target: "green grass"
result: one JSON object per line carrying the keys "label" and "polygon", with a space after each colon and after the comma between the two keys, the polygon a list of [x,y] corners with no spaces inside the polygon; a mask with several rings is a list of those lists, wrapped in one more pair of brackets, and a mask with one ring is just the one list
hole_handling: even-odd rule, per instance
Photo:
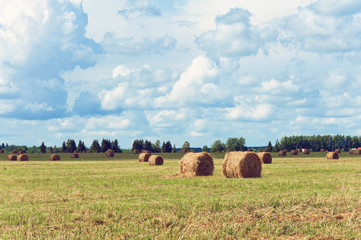
{"label": "green grass", "polygon": [[72,160],[69,154],[61,154],[62,162],[49,162],[49,154],[29,154],[30,162],[4,162],[5,156],[0,155],[0,239],[323,239],[361,239],[361,157],[342,154],[340,160],[325,160],[325,153],[313,153],[309,156],[300,155],[280,158],[274,155],[272,164],[263,165],[262,178],[254,179],[228,179],[223,177],[221,164],[223,155],[216,155],[214,177],[182,178],[169,177],[171,174],[178,173],[180,154],[162,154],[166,163],[162,166],[151,167],[144,163],[138,163],[137,156],[129,154],[116,154],[114,159],[105,158],[103,154],[80,154],[79,161]]}

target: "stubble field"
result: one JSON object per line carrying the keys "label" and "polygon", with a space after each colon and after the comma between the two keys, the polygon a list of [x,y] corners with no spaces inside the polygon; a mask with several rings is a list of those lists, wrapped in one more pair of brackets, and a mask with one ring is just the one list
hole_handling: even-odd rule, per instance
{"label": "stubble field", "polygon": [[30,162],[5,162],[5,155],[0,155],[0,239],[361,239],[361,157],[342,153],[339,160],[325,160],[326,153],[313,153],[306,157],[302,155],[281,158],[273,154],[273,163],[262,166],[262,178],[254,179],[227,179],[222,174],[223,154],[213,154],[215,166],[214,175],[210,177],[182,178],[169,176],[179,172],[179,161],[182,154],[163,154],[165,165],[149,167],[147,163],[139,163],[136,156],[129,154],[116,154],[114,159],[105,158],[102,154],[80,154],[79,160],[72,160],[69,154],[61,154],[62,162],[49,162],[49,154],[29,154]]}

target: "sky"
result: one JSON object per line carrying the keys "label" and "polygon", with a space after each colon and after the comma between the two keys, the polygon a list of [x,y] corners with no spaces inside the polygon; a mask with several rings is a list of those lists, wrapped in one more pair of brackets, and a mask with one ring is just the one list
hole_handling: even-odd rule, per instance
{"label": "sky", "polygon": [[0,121],[1,127],[0,142],[19,145],[38,146],[44,141],[47,146],[59,146],[68,139],[81,140],[89,147],[94,139],[117,139],[121,148],[131,148],[134,139],[169,141],[180,148],[186,140],[193,147],[211,146],[215,140],[226,141],[229,137],[245,138],[247,146],[264,146],[285,136],[337,134],[361,136],[361,2],[357,0],[276,0],[272,1],[260,0],[87,0],[0,0]]}

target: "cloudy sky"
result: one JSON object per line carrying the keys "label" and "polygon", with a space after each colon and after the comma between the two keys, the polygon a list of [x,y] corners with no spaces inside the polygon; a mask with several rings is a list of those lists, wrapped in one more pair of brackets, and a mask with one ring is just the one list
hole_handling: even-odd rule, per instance
{"label": "cloudy sky", "polygon": [[0,0],[0,118],[1,128],[0,141],[11,144],[40,145],[43,140],[46,145],[60,145],[66,139],[84,140],[88,147],[94,139],[118,139],[121,148],[130,148],[134,139],[169,141],[179,147],[187,140],[194,147],[212,144],[216,140],[226,141],[230,137],[244,137],[248,146],[266,145],[284,136],[297,135],[330,134],[361,135],[361,59],[361,2],[357,0],[277,0],[271,1],[259,0],[84,0]]}

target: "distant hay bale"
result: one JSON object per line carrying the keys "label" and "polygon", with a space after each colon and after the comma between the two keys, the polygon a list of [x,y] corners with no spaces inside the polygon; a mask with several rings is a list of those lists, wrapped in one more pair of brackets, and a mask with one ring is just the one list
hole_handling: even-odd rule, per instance
{"label": "distant hay bale", "polygon": [[353,154],[360,155],[361,155],[361,149],[357,149],[359,150],[353,150]]}
{"label": "distant hay bale", "polygon": [[17,161],[28,161],[29,159],[28,155],[24,154],[19,154],[17,157]]}
{"label": "distant hay bale", "polygon": [[139,162],[148,162],[149,159],[151,155],[150,153],[140,153],[139,156]]}
{"label": "distant hay bale", "polygon": [[17,156],[13,154],[11,154],[7,156],[7,160],[10,161],[16,161],[17,160]]}
{"label": "distant hay bale", "polygon": [[341,149],[335,149],[334,153],[335,152],[339,154],[341,154]]}
{"label": "distant hay bale", "polygon": [[151,155],[148,160],[148,164],[151,166],[156,165],[163,165],[164,161],[162,157],[158,155]]}
{"label": "distant hay bale", "polygon": [[326,159],[339,159],[339,154],[336,152],[328,152],[326,156]]}
{"label": "distant hay bale", "polygon": [[148,150],[143,149],[142,151],[141,149],[141,153],[147,153],[151,154],[151,152],[152,151]]}
{"label": "distant hay bale", "polygon": [[225,156],[223,163],[223,175],[228,178],[256,178],[261,177],[262,164],[260,159],[256,153],[248,152],[228,152]]}
{"label": "distant hay bale", "polygon": [[74,150],[73,153],[78,153],[78,151],[76,150]]}
{"label": "distant hay bale", "polygon": [[209,176],[213,175],[214,167],[213,158],[210,154],[205,152],[197,153],[189,152],[183,156],[180,162],[180,170],[181,174],[188,174],[196,176]]}
{"label": "distant hay bale", "polygon": [[136,155],[140,154],[140,151],[137,149],[135,149],[131,152]]}
{"label": "distant hay bale", "polygon": [[327,150],[323,149],[320,149],[320,152],[325,152]]}
{"label": "distant hay bale", "polygon": [[261,153],[257,153],[257,154],[260,159],[262,163],[267,164],[271,164],[272,162],[272,155],[268,152],[265,152]]}
{"label": "distant hay bale", "polygon": [[2,150],[1,148],[0,153],[3,154],[4,152],[3,148]]}
{"label": "distant hay bale", "polygon": [[79,158],[79,154],[77,153],[72,153],[71,158]]}
{"label": "distant hay bale", "polygon": [[82,153],[86,153],[88,152],[84,150],[83,152],[82,150]]}
{"label": "distant hay bale", "polygon": [[287,156],[287,152],[285,150],[281,150],[280,152],[279,150],[279,156]]}
{"label": "distant hay bale", "polygon": [[113,150],[109,149],[105,152],[105,155],[108,157],[114,157],[114,153],[115,153]]}
{"label": "distant hay bale", "polygon": [[57,154],[52,154],[50,157],[50,161],[60,161],[60,156]]}
{"label": "distant hay bale", "polygon": [[291,150],[291,155],[298,155],[299,151],[297,150]]}
{"label": "distant hay bale", "polygon": [[89,153],[93,153],[93,151],[91,150],[86,151]]}
{"label": "distant hay bale", "polygon": [[300,149],[296,149],[296,151],[300,153],[301,151],[302,153],[302,149],[298,148]]}
{"label": "distant hay bale", "polygon": [[10,153],[14,154],[18,154],[18,150],[14,150]]}
{"label": "distant hay bale", "polygon": [[307,155],[310,154],[310,150],[309,149],[305,149],[304,148],[303,153]]}
{"label": "distant hay bale", "polygon": [[22,151],[18,151],[18,155],[23,154],[25,153]]}

